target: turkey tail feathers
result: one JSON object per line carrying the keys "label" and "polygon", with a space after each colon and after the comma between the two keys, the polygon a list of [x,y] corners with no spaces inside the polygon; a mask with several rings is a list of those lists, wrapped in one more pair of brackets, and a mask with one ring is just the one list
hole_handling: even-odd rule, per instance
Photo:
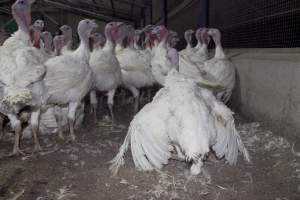
{"label": "turkey tail feathers", "polygon": [[128,149],[129,144],[130,140],[130,133],[129,131],[125,138],[124,142],[120,148],[118,154],[110,161],[108,162],[111,164],[109,168],[109,169],[112,173],[113,176],[117,175],[119,168],[125,164],[124,157],[125,154]]}

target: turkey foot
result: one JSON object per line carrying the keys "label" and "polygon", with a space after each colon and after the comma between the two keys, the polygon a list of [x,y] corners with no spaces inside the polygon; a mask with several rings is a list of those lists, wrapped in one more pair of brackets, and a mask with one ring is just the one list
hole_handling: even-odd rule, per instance
{"label": "turkey foot", "polygon": [[11,157],[21,155],[27,155],[22,151],[21,151],[19,147],[14,147],[13,151],[7,155],[9,156],[7,157]]}
{"label": "turkey foot", "polygon": [[190,169],[191,170],[191,174],[193,175],[197,175],[200,174],[201,170],[201,168],[203,165],[202,156],[199,156],[201,157],[196,160],[194,160],[192,165]]}
{"label": "turkey foot", "polygon": [[62,140],[63,142],[64,138],[62,131],[59,131],[58,135],[60,140]]}

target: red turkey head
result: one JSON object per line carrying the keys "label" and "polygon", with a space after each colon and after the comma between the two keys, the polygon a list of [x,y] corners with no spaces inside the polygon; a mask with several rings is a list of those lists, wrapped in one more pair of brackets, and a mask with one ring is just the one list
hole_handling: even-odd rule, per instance
{"label": "red turkey head", "polygon": [[158,25],[160,26],[157,26],[153,29],[151,33],[157,36],[159,42],[166,41],[168,36],[168,32],[167,28],[163,25]]}
{"label": "red turkey head", "polygon": [[114,42],[115,42],[121,38],[119,37],[125,37],[123,36],[127,33],[125,33],[123,28],[120,28],[125,24],[121,22],[112,22],[108,23],[105,27],[105,31],[104,32],[107,39],[108,40]]}

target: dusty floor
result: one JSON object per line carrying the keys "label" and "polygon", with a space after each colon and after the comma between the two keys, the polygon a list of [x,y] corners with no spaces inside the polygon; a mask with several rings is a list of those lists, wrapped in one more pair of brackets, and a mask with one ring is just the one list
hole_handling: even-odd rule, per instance
{"label": "dusty floor", "polygon": [[[117,120],[120,126],[112,130],[109,123],[104,120],[99,121],[96,125],[86,120],[84,127],[77,131],[77,142],[73,143],[58,141],[57,136],[47,137],[42,137],[43,145],[48,151],[38,154],[30,154],[26,156],[11,158],[2,157],[13,147],[11,141],[0,142],[0,199],[7,199],[16,200],[12,197],[19,196],[18,200],[102,200],[116,199],[153,200],[158,199],[167,200],[171,199],[216,200],[300,200],[300,158],[293,153],[292,146],[282,138],[274,136],[271,132],[262,130],[257,123],[239,124],[242,137],[251,154],[253,163],[245,163],[240,156],[237,166],[229,166],[222,161],[209,160],[204,163],[204,172],[195,178],[188,174],[188,164],[172,160],[161,172],[142,173],[135,170],[130,153],[127,154],[125,167],[121,168],[117,177],[110,177],[107,162],[113,158],[124,138],[126,133],[126,128],[132,116],[131,106],[125,107],[115,107],[118,114]],[[31,141],[22,141],[22,148],[29,152],[33,149]]]}

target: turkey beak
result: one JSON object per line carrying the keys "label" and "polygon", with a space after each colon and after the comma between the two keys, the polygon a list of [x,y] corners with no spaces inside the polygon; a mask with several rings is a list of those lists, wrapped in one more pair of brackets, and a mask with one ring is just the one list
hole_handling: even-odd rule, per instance
{"label": "turkey beak", "polygon": [[97,29],[98,27],[97,23],[96,23],[94,19],[92,22],[92,25],[93,29]]}

